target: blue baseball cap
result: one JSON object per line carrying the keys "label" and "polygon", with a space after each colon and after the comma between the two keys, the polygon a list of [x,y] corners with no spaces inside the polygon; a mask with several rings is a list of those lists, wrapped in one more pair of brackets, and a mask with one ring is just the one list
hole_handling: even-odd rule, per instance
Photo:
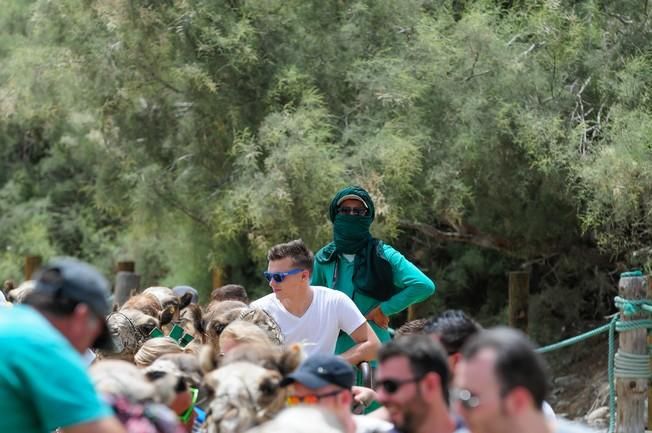
{"label": "blue baseball cap", "polygon": [[281,386],[286,386],[296,382],[313,389],[320,388],[329,385],[335,385],[347,389],[351,389],[355,381],[355,373],[352,366],[342,358],[334,355],[317,353],[311,356],[299,365],[297,370],[285,377],[281,382]]}

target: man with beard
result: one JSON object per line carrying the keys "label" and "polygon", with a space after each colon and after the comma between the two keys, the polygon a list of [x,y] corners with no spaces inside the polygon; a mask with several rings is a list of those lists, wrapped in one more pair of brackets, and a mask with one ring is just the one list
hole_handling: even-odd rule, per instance
{"label": "man with beard", "polygon": [[425,335],[408,335],[389,342],[380,349],[377,376],[377,392],[379,401],[385,406],[391,421],[401,433],[453,433],[455,429],[455,422],[449,411],[448,402],[448,387],[449,375],[446,354],[441,345]]}
{"label": "man with beard", "polygon": [[549,420],[543,413],[542,404],[548,390],[547,368],[540,354],[536,352],[533,345],[522,332],[506,327],[499,327],[489,330],[480,332],[469,340],[462,349],[462,359],[458,364],[453,395],[458,413],[463,417],[468,429],[473,433],[587,433],[591,430],[570,423],[561,419]]}
{"label": "man with beard", "polygon": [[[424,274],[400,253],[384,242],[371,236],[370,227],[375,217],[374,203],[367,191],[357,186],[351,186],[343,189],[336,194],[329,207],[329,217],[333,225],[333,241],[319,250],[315,255],[311,284],[336,289],[351,298],[370,324],[381,343],[390,340],[390,335],[388,330],[389,316],[402,311],[412,304],[423,301],[435,292],[434,282]],[[341,333],[337,341],[336,354],[343,354],[356,344],[348,335]]]}

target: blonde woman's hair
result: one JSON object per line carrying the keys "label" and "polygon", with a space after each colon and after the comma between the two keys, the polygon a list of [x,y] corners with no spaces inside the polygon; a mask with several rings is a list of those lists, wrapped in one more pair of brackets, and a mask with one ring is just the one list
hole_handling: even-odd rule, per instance
{"label": "blonde woman's hair", "polygon": [[233,340],[239,344],[253,344],[268,347],[274,346],[273,344],[265,332],[259,327],[253,323],[241,320],[235,320],[225,327],[219,338],[219,344],[221,345],[225,339],[229,339]]}
{"label": "blonde woman's hair", "polygon": [[90,376],[97,391],[103,394],[125,397],[135,403],[144,403],[150,401],[155,401],[156,393],[156,387],[146,379],[143,370],[126,361],[120,360],[112,360],[108,359],[98,361],[91,366],[88,371]]}
{"label": "blonde woman's hair", "polygon": [[173,353],[181,353],[185,351],[175,340],[170,337],[165,336],[163,337],[158,337],[147,340],[135,354],[134,359],[136,366],[143,368],[149,366],[157,359],[163,355]]}

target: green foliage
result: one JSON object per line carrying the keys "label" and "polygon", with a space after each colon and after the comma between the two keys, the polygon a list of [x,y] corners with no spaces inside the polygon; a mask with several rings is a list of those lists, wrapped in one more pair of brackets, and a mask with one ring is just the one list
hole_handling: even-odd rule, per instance
{"label": "green foliage", "polygon": [[[2,222],[0,272],[18,279],[21,254],[79,255],[110,271],[118,259],[135,259],[145,285],[191,283],[208,293],[211,268],[226,269],[229,280],[263,288],[259,273],[271,244],[301,237],[315,250],[332,237],[326,210],[335,190],[353,182],[368,188],[378,205],[374,234],[400,246],[439,281],[439,297],[452,307],[477,295],[474,311],[487,316],[503,311],[507,271],[525,264],[547,276],[533,289],[542,299],[579,286],[578,303],[590,298],[593,288],[576,280],[596,281],[608,287],[608,270],[645,250],[650,242],[651,188],[650,24],[640,2],[599,0],[530,2],[394,0],[320,1],[207,1],[163,2],[139,1],[22,0],[0,9],[0,205]],[[416,222],[464,243],[443,242],[444,236],[415,231]]]}

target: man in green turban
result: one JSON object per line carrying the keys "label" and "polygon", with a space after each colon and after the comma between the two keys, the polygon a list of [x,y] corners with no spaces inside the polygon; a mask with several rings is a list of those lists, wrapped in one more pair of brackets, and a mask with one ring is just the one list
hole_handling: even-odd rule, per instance
{"label": "man in green turban", "polygon": [[[333,241],[322,248],[315,255],[311,284],[335,289],[344,293],[351,298],[369,322],[381,342],[387,341],[391,338],[388,331],[389,317],[413,304],[424,300],[435,292],[435,283],[391,246],[371,236],[370,228],[375,216],[374,203],[366,190],[357,186],[350,186],[339,191],[332,200],[329,209],[329,217],[333,224]],[[336,354],[343,353],[356,343],[346,334],[340,334],[336,347]]]}

